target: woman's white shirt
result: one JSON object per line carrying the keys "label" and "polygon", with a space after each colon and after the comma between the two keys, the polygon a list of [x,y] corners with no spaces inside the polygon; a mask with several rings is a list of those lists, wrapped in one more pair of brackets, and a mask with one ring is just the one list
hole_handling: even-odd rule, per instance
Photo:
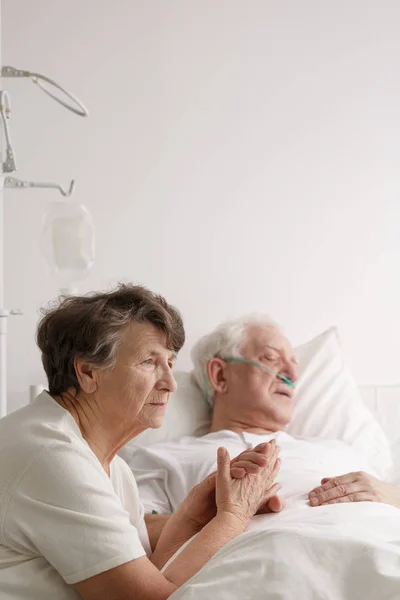
{"label": "woman's white shirt", "polygon": [[70,414],[54,401],[47,393],[43,392],[33,403],[0,420],[0,599],[27,600],[68,600],[80,597],[70,585],[150,553],[150,547],[144,517],[144,510],[140,500],[135,480],[129,467],[118,455],[110,464],[110,478],[105,472],[97,458],[83,438],[78,426]]}

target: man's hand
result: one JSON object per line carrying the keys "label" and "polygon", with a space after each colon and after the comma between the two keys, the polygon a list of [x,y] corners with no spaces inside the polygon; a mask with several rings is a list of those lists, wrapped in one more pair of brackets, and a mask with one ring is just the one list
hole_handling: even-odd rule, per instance
{"label": "man's hand", "polygon": [[247,449],[242,452],[231,461],[231,476],[238,479],[242,478],[248,473],[256,473],[267,464],[268,460],[267,456],[266,456],[268,448],[268,443],[262,443],[252,449]]}
{"label": "man's hand", "polygon": [[[266,442],[258,445],[253,449],[248,449],[244,451],[231,461],[231,476],[235,478],[241,478],[248,473],[255,473],[267,464],[268,460],[267,454],[270,443]],[[280,512],[285,508],[286,504],[285,500],[276,494],[281,488],[280,483],[275,483],[265,492],[264,500],[256,514],[264,514],[272,512]]]}
{"label": "man's hand", "polygon": [[259,508],[256,514],[258,515],[262,514],[273,513],[277,513],[282,511],[286,506],[286,501],[282,496],[278,496],[277,493],[281,487],[280,484],[275,484],[277,487],[272,486],[266,493],[263,504]]}
{"label": "man's hand", "polygon": [[364,501],[379,502],[385,503],[400,508],[400,490],[393,485],[382,481],[373,476],[361,471],[331,478],[325,478],[321,480],[321,486],[314,488],[309,494],[310,505],[315,506],[338,503],[349,502],[360,502]]}

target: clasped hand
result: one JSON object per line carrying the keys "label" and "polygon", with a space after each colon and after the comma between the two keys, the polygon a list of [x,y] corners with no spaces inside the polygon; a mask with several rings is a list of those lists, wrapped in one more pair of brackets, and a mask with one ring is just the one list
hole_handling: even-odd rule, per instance
{"label": "clasped hand", "polygon": [[239,518],[245,520],[256,514],[260,514],[268,512],[278,512],[284,508],[285,504],[284,500],[276,495],[281,486],[274,481],[280,469],[279,447],[274,440],[259,445],[255,448],[246,450],[231,461],[226,448],[219,448],[217,459],[218,469],[199,484],[193,488],[178,509],[182,512],[185,518],[191,520],[199,530],[214,517],[218,511],[232,512]]}

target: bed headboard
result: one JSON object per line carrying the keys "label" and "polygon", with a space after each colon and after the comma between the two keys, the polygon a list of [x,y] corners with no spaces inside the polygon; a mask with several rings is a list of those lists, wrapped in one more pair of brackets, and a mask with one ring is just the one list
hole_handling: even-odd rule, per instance
{"label": "bed headboard", "polygon": [[391,443],[395,440],[400,439],[400,384],[393,386],[359,386],[363,400],[368,407],[376,416],[390,439]]}
{"label": "bed headboard", "polygon": [[399,385],[367,386],[360,386],[360,391],[364,402],[377,418],[388,438],[390,443],[395,465],[396,477],[400,484],[400,383]]}

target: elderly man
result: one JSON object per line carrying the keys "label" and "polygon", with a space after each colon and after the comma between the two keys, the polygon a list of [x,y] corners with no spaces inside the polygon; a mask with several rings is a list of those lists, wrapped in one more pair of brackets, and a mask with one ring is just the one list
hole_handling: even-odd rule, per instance
{"label": "elderly man", "polygon": [[[225,323],[199,341],[193,349],[194,377],[213,407],[210,433],[201,437],[185,437],[176,442],[156,445],[135,451],[130,462],[146,512],[173,513],[191,489],[216,469],[215,457],[217,446],[224,445],[233,457],[274,438],[280,447],[281,469],[277,480],[283,497],[272,495],[264,508],[264,512],[279,512],[284,508],[310,508],[327,504],[364,501],[381,502],[400,508],[400,490],[377,479],[369,465],[348,446],[338,441],[310,440],[295,439],[283,431],[292,418],[294,389],[297,378],[297,363],[292,347],[277,325],[267,318],[243,318],[236,321]],[[231,475],[241,477],[241,467],[247,467],[240,458],[231,466]]]}

